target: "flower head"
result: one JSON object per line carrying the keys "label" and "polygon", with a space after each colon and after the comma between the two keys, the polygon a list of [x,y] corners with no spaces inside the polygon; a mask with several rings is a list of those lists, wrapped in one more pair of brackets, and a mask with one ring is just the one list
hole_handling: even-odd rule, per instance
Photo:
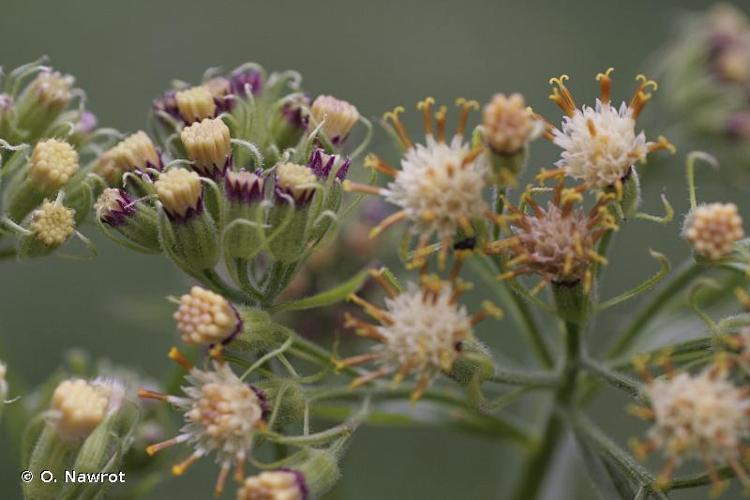
{"label": "flower head", "polygon": [[237,96],[243,98],[249,95],[257,95],[261,93],[262,89],[262,74],[260,71],[251,68],[234,72],[230,75],[230,85],[232,94]]}
{"label": "flower head", "polygon": [[339,155],[329,155],[321,148],[315,148],[312,153],[307,165],[315,174],[318,178],[323,180],[327,179],[336,166],[335,174],[335,178],[341,181],[345,179],[352,161],[347,157],[342,160]]}
{"label": "flower head", "polygon": [[49,69],[45,69],[39,73],[35,79],[29,84],[28,91],[37,98],[38,102],[45,107],[61,110],[67,106],[72,97],[72,89],[74,82],[74,78],[70,75],[64,75],[60,72]]}
{"label": "flower head", "polygon": [[251,203],[259,201],[263,198],[264,181],[262,177],[257,173],[250,172],[243,169],[238,171],[232,170],[228,170],[225,177],[225,193],[228,199],[246,203]]}
{"label": "flower head", "polygon": [[95,202],[94,207],[97,216],[102,222],[114,227],[120,226],[125,222],[127,218],[135,213],[135,204],[133,199],[126,190],[118,188],[106,188]]}
{"label": "flower head", "polygon": [[56,247],[61,245],[75,232],[75,220],[74,218],[75,210],[65,207],[58,201],[53,202],[45,199],[40,207],[33,211],[31,217],[30,228],[35,239],[48,247]]}
{"label": "flower head", "polygon": [[118,408],[124,393],[123,388],[112,382],[95,381],[91,382],[81,379],[69,379],[59,383],[52,396],[50,420],[60,437],[66,440],[77,440],[85,437],[104,420],[107,415]]}
{"label": "flower head", "polygon": [[306,166],[290,163],[284,163],[276,167],[275,176],[275,192],[277,196],[282,199],[287,199],[291,198],[297,206],[304,206],[309,203],[314,194],[317,183],[317,178],[312,169]]}
{"label": "flower head", "polygon": [[211,344],[228,341],[241,330],[242,323],[236,310],[230,302],[220,295],[194,285],[188,294],[184,294],[180,299],[180,304],[174,315],[177,327],[183,341],[189,344]]}
{"label": "flower head", "polygon": [[473,234],[472,220],[483,216],[487,206],[482,194],[486,183],[487,165],[480,156],[484,149],[480,146],[473,148],[467,143],[464,135],[470,110],[479,107],[475,101],[458,100],[461,110],[456,133],[450,140],[446,140],[446,107],[442,106],[436,114],[436,136],[433,129],[432,110],[434,99],[427,98],[416,106],[423,112],[426,137],[424,144],[414,143],[407,133],[398,115],[404,108],[397,108],[386,116],[392,123],[394,131],[406,149],[401,161],[401,170],[395,169],[375,155],[369,155],[364,164],[394,178],[385,189],[381,189],[345,181],[344,188],[349,190],[381,195],[390,203],[399,206],[401,210],[383,220],[373,231],[373,237],[390,226],[402,220],[410,220],[412,233],[419,235],[419,245],[416,253],[417,261],[422,258],[428,243],[436,235],[440,239],[443,254],[447,253],[454,237],[459,230],[469,235]]}
{"label": "flower head", "polygon": [[244,482],[237,492],[237,500],[306,500],[308,495],[304,477],[300,472],[293,470],[278,469],[280,470],[264,471],[257,475],[246,478]]}
{"label": "flower head", "polygon": [[174,95],[175,104],[180,117],[188,124],[208,118],[212,118],[216,116],[217,112],[217,106],[210,89],[205,86],[196,86],[183,90],[177,91]]}
{"label": "flower head", "polygon": [[200,176],[196,173],[182,168],[173,168],[161,174],[154,185],[159,199],[172,220],[186,220],[202,212],[203,208],[202,199],[202,188]]}
{"label": "flower head", "polygon": [[561,129],[553,129],[552,141],[564,150],[556,165],[560,170],[543,173],[543,177],[565,175],[582,181],[589,189],[601,189],[620,186],[636,162],[645,160],[648,153],[663,149],[675,149],[666,139],[661,137],[655,142],[648,142],[644,132],[635,132],[636,119],[652,96],[648,89],[657,89],[657,84],[642,75],[638,75],[639,84],[630,103],[623,102],[618,108],[611,103],[610,96],[611,87],[610,70],[597,76],[601,90],[601,94],[594,107],[584,106],[578,109],[572,95],[565,85],[566,75],[550,80],[554,87],[550,97],[565,113]]}
{"label": "flower head", "polygon": [[724,258],[732,252],[736,242],[744,237],[744,231],[742,225],[742,219],[735,204],[731,203],[713,203],[700,205],[691,211],[685,221],[683,229],[683,237],[689,241],[696,253],[711,260],[718,260]]}
{"label": "flower head", "polygon": [[[165,395],[144,389],[139,392],[139,397],[163,400],[184,413],[185,423],[176,437],[148,447],[146,452],[153,454],[165,448],[182,443],[189,443],[194,449],[193,453],[184,461],[174,466],[172,470],[175,475],[181,475],[195,460],[214,452],[221,469],[216,488],[217,493],[221,492],[230,469],[234,464],[238,480],[244,479],[244,463],[252,447],[256,432],[265,427],[264,418],[266,408],[265,395],[259,390],[241,381],[226,363],[214,362],[211,370],[203,370],[192,367],[186,379],[190,385],[183,388],[184,396]],[[171,355],[184,365],[189,362],[173,351]]]}
{"label": "flower head", "polygon": [[230,165],[232,158],[231,140],[229,128],[220,118],[208,118],[181,129],[181,139],[189,157],[194,163],[194,169],[202,175],[213,178],[222,177]]}
{"label": "flower head", "polygon": [[513,155],[520,151],[543,130],[543,122],[537,118],[531,109],[525,106],[525,101],[521,94],[515,93],[509,96],[502,94],[496,94],[489,103],[484,106],[483,113],[482,131],[485,140],[488,145],[495,153],[505,155]]}
{"label": "flower head", "polygon": [[355,106],[347,102],[328,95],[321,95],[314,100],[310,109],[310,113],[315,125],[322,125],[322,130],[324,134],[331,142],[335,146],[342,144],[345,140],[349,133],[360,117],[359,113]]}
{"label": "flower head", "polygon": [[552,199],[545,208],[537,204],[529,192],[522,198],[532,209],[532,213],[528,214],[507,202],[509,215],[497,217],[497,222],[510,233],[506,238],[488,243],[485,252],[489,254],[505,254],[512,258],[506,263],[507,271],[500,277],[509,278],[525,274],[535,274],[543,278],[540,287],[547,283],[574,284],[583,281],[586,290],[590,287],[592,278],[591,269],[593,263],[603,263],[605,259],[596,253],[596,244],[607,231],[616,229],[616,225],[606,206],[611,197],[604,194],[588,213],[574,204],[580,196],[577,191],[565,189],[560,182]]}
{"label": "flower head", "polygon": [[40,192],[51,193],[62,188],[77,171],[79,167],[79,156],[75,149],[67,142],[56,139],[49,139],[38,142],[35,146],[31,156],[28,176]]}
{"label": "flower head", "polygon": [[105,179],[109,185],[119,185],[122,181],[122,175],[127,172],[142,171],[149,169],[162,170],[162,158],[148,135],[142,131],[137,131],[101,155],[95,167],[95,171]]}
{"label": "flower head", "polygon": [[423,276],[420,286],[410,283],[405,291],[399,293],[384,278],[381,271],[373,271],[372,275],[385,290],[388,296],[385,309],[381,309],[353,294],[350,299],[361,306],[368,315],[378,321],[379,325],[368,323],[347,314],[345,318],[345,326],[352,328],[359,335],[381,343],[370,353],[338,361],[338,367],[371,362],[378,364],[377,370],[356,379],[351,385],[355,387],[385,375],[394,374],[394,381],[398,383],[412,374],[417,378],[417,385],[412,395],[413,400],[417,400],[439,372],[449,372],[459,354],[462,342],[473,338],[473,326],[487,316],[499,317],[502,312],[490,303],[483,303],[484,310],[473,316],[468,315],[465,307],[458,303],[458,298],[469,286],[458,281],[445,282],[434,276]]}
{"label": "flower head", "polygon": [[648,433],[648,442],[635,444],[636,452],[642,456],[653,450],[660,449],[669,462],[660,478],[661,482],[668,482],[673,468],[686,458],[702,458],[712,472],[714,464],[722,465],[728,463],[738,471],[742,471],[739,461],[743,441],[750,436],[750,399],[746,390],[735,385],[729,378],[726,364],[720,361],[693,375],[685,372],[676,374],[669,370],[666,377],[654,378],[640,367],[646,380],[645,395],[650,399],[650,408],[634,407],[635,414],[654,422]]}

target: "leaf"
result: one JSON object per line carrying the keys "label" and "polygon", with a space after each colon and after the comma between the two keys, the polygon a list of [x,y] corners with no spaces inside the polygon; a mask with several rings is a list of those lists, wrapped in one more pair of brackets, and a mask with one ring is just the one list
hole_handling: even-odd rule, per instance
{"label": "leaf", "polygon": [[271,308],[271,312],[275,313],[283,311],[288,311],[303,310],[327,306],[344,300],[352,293],[359,289],[369,274],[369,270],[363,270],[350,279],[340,284],[335,287],[317,294],[301,299],[287,302],[276,305]]}
{"label": "leaf", "polygon": [[574,433],[576,440],[581,452],[581,456],[586,467],[587,474],[599,498],[606,500],[618,499],[627,500],[631,500],[636,496],[636,491],[626,477],[622,475],[617,468],[610,464],[595,451],[594,447],[590,446],[585,437],[576,431]]}

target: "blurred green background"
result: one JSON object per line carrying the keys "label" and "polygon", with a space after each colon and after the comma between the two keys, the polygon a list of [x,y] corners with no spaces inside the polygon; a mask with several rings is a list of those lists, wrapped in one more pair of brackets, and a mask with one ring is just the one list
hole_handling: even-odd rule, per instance
{"label": "blurred green background", "polygon": [[[522,91],[535,109],[556,122],[560,112],[547,100],[549,76],[570,73],[572,88],[582,101],[593,102],[596,72],[615,66],[615,97],[630,98],[635,74],[647,67],[649,57],[669,38],[676,18],[685,11],[705,8],[710,3],[684,0],[464,1],[427,0],[395,1],[334,0],[304,1],[134,1],[70,0],[57,2],[2,0],[0,15],[0,64],[9,69],[47,53],[55,66],[76,76],[101,124],[128,132],[144,126],[150,103],[174,78],[197,82],[205,68],[219,65],[228,69],[251,59],[271,69],[296,69],[304,75],[304,87],[313,93],[330,93],[355,103],[363,114],[374,117],[400,103],[409,107],[428,94],[450,103],[459,95],[484,101],[495,92]],[[97,238],[101,256],[89,263],[53,258],[32,262],[0,264],[0,345],[9,365],[33,384],[40,381],[59,364],[66,349],[79,346],[122,365],[135,366],[157,378],[172,370],[164,355],[174,338],[170,306],[163,297],[183,291],[188,283],[166,259],[138,256]],[[344,480],[330,498],[369,500],[389,499],[500,499],[512,486],[520,459],[512,445],[493,443],[481,438],[435,429],[365,429],[358,433],[343,464]],[[688,255],[678,237],[678,219],[666,229],[640,221],[620,232],[603,292],[606,297],[656,270],[645,249],[652,247],[680,259]],[[645,206],[659,212],[658,194],[665,189],[680,213],[687,206],[681,155],[690,147],[680,143],[681,154],[647,168]],[[592,498],[571,442],[563,452],[568,457],[546,481],[546,497],[555,500]],[[207,498],[217,468],[205,460],[187,475],[162,484],[150,498]],[[622,440],[641,430],[617,395],[606,393],[593,409],[594,418]],[[495,350],[515,357],[521,342],[507,322],[485,326],[480,333]],[[16,498],[18,470],[0,441],[0,498]],[[740,195],[710,174],[701,173],[701,198],[739,199]],[[641,122],[651,137],[669,133],[658,107],[658,95]],[[606,339],[633,306],[625,306],[599,321],[594,333]],[[551,166],[556,149],[539,141],[533,149],[532,167]],[[372,148],[384,149],[385,133],[378,131]],[[704,498],[706,490],[674,498]]]}

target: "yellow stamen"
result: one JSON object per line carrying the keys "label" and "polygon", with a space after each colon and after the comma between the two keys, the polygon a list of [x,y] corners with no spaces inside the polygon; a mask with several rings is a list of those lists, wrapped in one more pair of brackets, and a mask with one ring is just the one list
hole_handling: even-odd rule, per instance
{"label": "yellow stamen", "polygon": [[445,142],[446,134],[446,126],[447,106],[441,106],[435,114],[435,116],[437,127],[437,138],[438,142],[443,143]]}
{"label": "yellow stamen", "polygon": [[379,196],[383,194],[382,189],[375,186],[368,185],[354,182],[348,180],[344,180],[342,184],[343,190],[349,192],[357,192],[365,194],[375,195]]}
{"label": "yellow stamen", "polygon": [[363,165],[367,168],[373,168],[373,169],[391,177],[396,177],[398,174],[398,170],[384,162],[378,155],[370,153],[366,156],[364,160]]}
{"label": "yellow stamen", "polygon": [[417,105],[417,109],[423,113],[423,117],[424,127],[426,135],[431,136],[433,135],[432,124],[432,107],[436,100],[432,97],[428,97],[421,101]]}
{"label": "yellow stamen", "polygon": [[390,215],[381,221],[378,225],[371,229],[369,236],[372,239],[376,237],[383,231],[395,224],[409,217],[406,211],[401,210]]}
{"label": "yellow stamen", "polygon": [[569,79],[568,75],[562,75],[557,78],[553,78],[549,80],[550,85],[553,85],[552,94],[548,97],[559,106],[567,116],[572,116],[576,108],[575,101],[572,96],[572,95],[565,85],[565,81]]}
{"label": "yellow stamen", "polygon": [[168,357],[182,367],[187,371],[192,371],[193,365],[176,347],[172,347],[168,353]]}
{"label": "yellow stamen", "polygon": [[474,100],[467,100],[464,98],[460,98],[456,100],[456,105],[461,108],[459,119],[456,131],[456,135],[464,136],[465,131],[468,120],[468,115],[472,109],[476,110],[479,109],[479,103]]}
{"label": "yellow stamen", "polygon": [[186,459],[184,461],[174,465],[172,468],[172,474],[176,476],[180,476],[192,465],[200,458],[201,458],[202,454],[198,452],[195,452]]}
{"label": "yellow stamen", "polygon": [[603,73],[597,74],[596,78],[600,85],[600,99],[602,103],[608,104],[611,99],[611,79],[610,75],[614,70],[614,68],[610,67]]}
{"label": "yellow stamen", "polygon": [[386,367],[383,367],[378,370],[359,377],[353,380],[349,385],[350,389],[354,389],[377,379],[389,373],[390,370]]}
{"label": "yellow stamen", "polygon": [[395,131],[405,148],[408,149],[412,147],[413,143],[399,117],[400,113],[404,112],[404,108],[402,106],[398,106],[392,111],[384,114],[384,120],[390,120]]}

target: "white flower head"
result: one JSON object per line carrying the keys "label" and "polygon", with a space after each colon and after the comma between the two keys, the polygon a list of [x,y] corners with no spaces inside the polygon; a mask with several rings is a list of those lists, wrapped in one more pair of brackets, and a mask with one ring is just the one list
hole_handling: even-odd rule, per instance
{"label": "white flower head", "polygon": [[550,99],[557,103],[565,113],[561,129],[553,129],[553,142],[563,150],[561,158],[556,164],[559,173],[580,180],[590,189],[603,189],[616,186],[627,178],[635,162],[644,161],[649,153],[662,149],[673,149],[672,145],[661,136],[656,142],[648,142],[645,133],[636,131],[636,119],[652,95],[648,90],[657,88],[657,84],[642,75],[638,76],[639,85],[629,103],[622,102],[618,108],[610,101],[611,80],[611,69],[596,76],[602,92],[594,107],[587,106],[577,107],[572,95],[565,85],[566,75],[550,80],[554,87]]}
{"label": "white flower head", "polygon": [[386,188],[381,189],[345,181],[344,188],[348,190],[380,195],[393,204],[399,207],[399,211],[383,220],[371,233],[373,237],[399,221],[406,220],[411,223],[411,232],[420,236],[415,260],[422,258],[428,243],[435,235],[440,240],[443,254],[447,253],[453,239],[459,231],[473,236],[472,221],[483,216],[487,206],[483,196],[488,170],[483,145],[472,146],[464,136],[470,110],[479,108],[478,102],[461,99],[457,101],[461,111],[456,131],[451,138],[446,138],[446,125],[447,107],[441,106],[433,116],[432,107],[435,99],[427,98],[416,106],[422,111],[426,136],[423,143],[415,143],[408,134],[398,115],[404,110],[400,107],[385,115],[394,133],[405,150],[400,162],[400,170],[392,167],[375,155],[368,155],[364,164],[393,178]]}
{"label": "white flower head", "polygon": [[750,435],[750,400],[746,391],[732,383],[725,372],[710,367],[697,374],[680,373],[671,378],[657,378],[645,387],[653,409],[654,423],[648,434],[655,445],[669,458],[679,460],[685,457],[695,457],[704,458],[715,463],[723,463],[738,458],[742,441]]}
{"label": "white flower head", "polygon": [[418,399],[438,373],[450,371],[459,354],[462,342],[473,339],[473,326],[488,316],[500,317],[501,311],[489,302],[484,303],[482,311],[472,316],[468,314],[466,308],[458,302],[459,297],[469,286],[456,280],[449,282],[442,281],[436,276],[423,276],[420,286],[410,282],[405,291],[399,293],[383,279],[382,271],[372,271],[372,275],[387,291],[386,307],[382,310],[354,294],[349,299],[360,305],[368,315],[376,319],[380,325],[371,324],[347,314],[345,318],[345,326],[354,329],[358,335],[370,338],[381,343],[368,354],[356,356],[338,361],[338,367],[371,362],[375,362],[379,369],[355,380],[352,385],[356,387],[382,376],[393,374],[396,384],[412,374],[417,378],[417,385],[412,395],[412,399]]}
{"label": "white flower head", "polygon": [[733,203],[712,203],[700,205],[690,211],[683,228],[683,237],[688,240],[696,253],[711,260],[718,260],[724,258],[733,251],[735,243],[744,237],[743,222],[738,212],[738,207]]}
{"label": "white flower head", "polygon": [[[238,479],[244,477],[244,462],[252,448],[258,430],[265,427],[266,398],[262,391],[241,381],[227,363],[213,362],[212,369],[204,370],[192,367],[186,377],[188,384],[182,388],[184,396],[166,395],[147,390],[139,391],[139,397],[166,401],[183,413],[185,422],[178,435],[166,441],[149,446],[146,452],[153,454],[165,448],[182,443],[187,443],[193,447],[193,453],[185,460],[173,466],[172,473],[180,476],[197,460],[214,452],[221,468],[215,491],[221,493],[230,468],[234,465]],[[172,352],[171,356],[183,365],[189,363],[178,353]]]}

